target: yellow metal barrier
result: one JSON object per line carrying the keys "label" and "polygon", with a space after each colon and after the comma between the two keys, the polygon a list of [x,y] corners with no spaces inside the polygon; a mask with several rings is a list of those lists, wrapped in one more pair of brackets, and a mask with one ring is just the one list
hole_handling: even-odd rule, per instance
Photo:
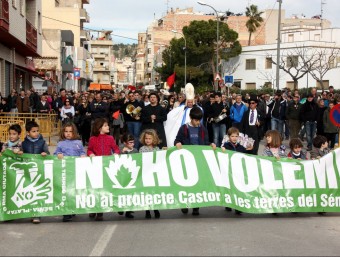
{"label": "yellow metal barrier", "polygon": [[46,140],[49,145],[53,145],[52,144],[51,138],[58,135],[61,128],[61,121],[57,118],[58,115],[53,113],[51,114],[26,113],[2,113],[2,116],[0,116],[0,136],[2,142],[8,141],[8,128],[13,124],[19,124],[22,129],[21,139],[23,140],[25,136],[25,126],[27,122],[32,120],[36,121],[39,125],[39,130],[42,135]]}

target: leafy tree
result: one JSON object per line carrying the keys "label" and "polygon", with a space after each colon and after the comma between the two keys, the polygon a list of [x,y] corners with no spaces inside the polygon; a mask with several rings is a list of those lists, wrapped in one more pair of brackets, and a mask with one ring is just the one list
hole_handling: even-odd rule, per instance
{"label": "leafy tree", "polygon": [[251,42],[251,38],[252,34],[256,32],[257,28],[260,27],[262,22],[263,22],[263,18],[260,16],[264,13],[258,11],[258,7],[255,5],[251,5],[251,6],[246,8],[246,12],[245,13],[247,17],[249,17],[248,21],[246,22],[246,26],[248,30],[249,34],[248,46],[250,46]]}
{"label": "leafy tree", "polygon": [[[185,49],[185,42],[184,38],[175,39],[175,38],[170,41],[170,45],[163,53],[163,66],[159,68],[156,68],[156,71],[161,74],[163,81],[175,71],[177,76],[177,82],[182,82],[184,79],[184,67],[185,51],[187,51],[187,82],[208,83],[209,79],[213,81],[213,73],[216,69],[216,49],[217,21],[210,20],[208,21],[192,21],[189,26],[185,26],[182,31],[187,43],[187,49]],[[220,22],[219,27],[219,36],[218,48],[219,60],[230,60],[228,59],[237,56],[241,53],[242,48],[238,40],[238,33],[228,28],[228,24]],[[203,63],[209,63],[211,68],[208,70],[199,69]]]}

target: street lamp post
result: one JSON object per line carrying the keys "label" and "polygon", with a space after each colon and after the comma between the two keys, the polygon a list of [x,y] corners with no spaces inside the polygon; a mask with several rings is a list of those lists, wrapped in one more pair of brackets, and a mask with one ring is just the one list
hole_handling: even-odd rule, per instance
{"label": "street lamp post", "polygon": [[[216,9],[212,6],[205,3],[201,1],[198,1],[197,3],[203,6],[207,6],[213,9],[216,15],[217,25],[217,31],[216,48],[216,77],[218,73],[219,74],[218,66],[218,62],[219,40],[219,24],[218,13]],[[215,89],[213,90],[217,91],[218,89],[218,81],[215,81],[214,86],[215,84]]]}
{"label": "street lamp post", "polygon": [[183,38],[185,42],[185,66],[184,70],[185,68],[184,74],[185,72],[184,81],[184,85],[188,84],[187,83],[187,53],[186,55],[187,49],[187,42],[185,37],[184,34],[181,33],[175,30],[172,30],[172,32],[176,34],[177,33],[183,36]]}
{"label": "street lamp post", "polygon": [[281,35],[281,12],[282,0],[276,0],[279,2],[279,6],[278,23],[278,27],[277,44],[277,57],[276,74],[276,89],[279,90],[280,85],[279,81],[280,73],[280,53]]}

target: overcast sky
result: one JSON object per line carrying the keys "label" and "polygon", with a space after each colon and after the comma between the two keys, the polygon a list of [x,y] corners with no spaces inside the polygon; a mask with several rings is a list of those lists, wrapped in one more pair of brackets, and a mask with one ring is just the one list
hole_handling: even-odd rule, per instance
{"label": "overcast sky", "polygon": [[[137,40],[125,39],[121,37],[137,39],[138,32],[145,32],[148,26],[155,18],[158,19],[165,15],[168,8],[178,8],[183,9],[189,7],[193,7],[194,11],[198,11],[206,13],[211,13],[214,11],[209,7],[199,5],[196,0],[102,0],[91,0],[89,5],[84,5],[90,16],[90,23],[84,25],[87,28],[101,30],[101,29],[112,30],[114,35],[113,39],[115,43],[137,43]],[[228,10],[235,13],[244,12],[248,4],[254,4],[258,6],[260,10],[269,9],[278,9],[279,3],[275,0],[204,0],[205,3],[211,5],[218,11],[224,12]],[[286,18],[294,14],[300,15],[303,14],[308,18],[321,14],[321,0],[283,0],[282,8],[286,10]],[[322,0],[323,4],[323,17],[331,21],[334,27],[340,27],[340,0]]]}

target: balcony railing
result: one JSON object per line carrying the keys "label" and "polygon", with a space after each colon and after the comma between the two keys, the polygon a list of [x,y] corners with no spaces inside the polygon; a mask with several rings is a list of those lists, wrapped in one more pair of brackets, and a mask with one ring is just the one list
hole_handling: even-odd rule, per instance
{"label": "balcony railing", "polygon": [[9,5],[8,0],[0,0],[0,28],[4,28],[5,30],[9,31]]}
{"label": "balcony railing", "polygon": [[26,45],[35,51],[37,51],[37,30],[27,19],[26,21]]}
{"label": "balcony railing", "polygon": [[84,21],[85,22],[89,23],[90,21],[90,17],[87,12],[86,9],[80,9],[80,19]]}

